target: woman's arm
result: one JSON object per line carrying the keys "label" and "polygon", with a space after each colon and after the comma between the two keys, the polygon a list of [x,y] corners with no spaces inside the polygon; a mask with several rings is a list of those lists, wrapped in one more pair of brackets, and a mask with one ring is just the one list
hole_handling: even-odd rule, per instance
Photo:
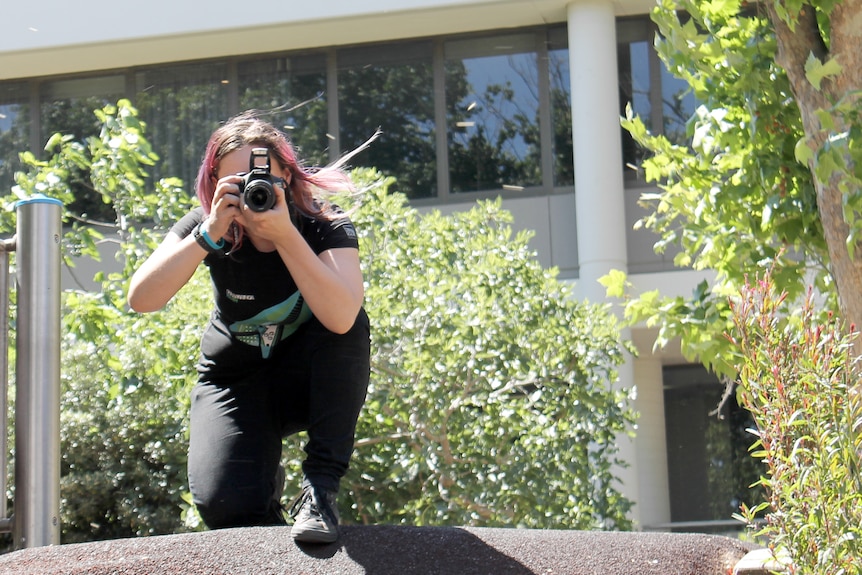
{"label": "woman's arm", "polygon": [[277,249],[314,316],[329,330],[341,334],[350,330],[355,322],[364,298],[364,288],[359,259],[359,251],[354,248],[337,248],[324,251],[319,256],[315,254],[302,237],[296,232],[299,241],[277,244]]}
{"label": "woman's arm", "polygon": [[[170,231],[160,245],[134,274],[131,280],[127,298],[131,308],[138,312],[147,312],[156,311],[164,307],[177,292],[187,283],[207,254],[206,250],[200,246],[192,233],[183,238]],[[201,222],[201,228],[215,241],[222,240],[231,224],[240,213],[237,181],[242,179],[235,175],[230,175],[218,181],[213,197],[210,214]]]}
{"label": "woman's arm", "polygon": [[130,308],[140,313],[156,311],[164,307],[168,302],[189,280],[207,253],[197,242],[191,233],[183,239],[170,231],[161,244],[140,267],[134,274],[131,280],[127,297]]}
{"label": "woman's arm", "polygon": [[290,220],[289,213],[281,196],[275,208],[265,213],[251,214],[244,210],[244,219],[258,236],[271,243],[287,268],[296,285],[315,317],[330,331],[342,334],[350,330],[355,322],[364,298],[364,288],[358,249],[352,247],[332,248],[317,254]]}

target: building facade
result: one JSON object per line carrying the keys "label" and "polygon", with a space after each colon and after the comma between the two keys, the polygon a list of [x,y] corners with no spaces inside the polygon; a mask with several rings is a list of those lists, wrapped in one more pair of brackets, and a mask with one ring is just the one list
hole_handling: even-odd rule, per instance
{"label": "building facade", "polygon": [[[76,133],[92,123],[92,109],[129,98],[148,125],[147,135],[161,159],[154,175],[178,175],[192,183],[207,136],[218,122],[247,108],[269,110],[274,121],[289,131],[307,159],[322,164],[338,158],[381,128],[383,136],[351,163],[375,167],[398,178],[396,187],[418,207],[452,211],[467,208],[478,199],[500,196],[518,228],[534,230],[533,245],[544,265],[558,267],[561,276],[575,283],[579,297],[598,303],[607,299],[598,279],[614,268],[628,273],[636,291],[658,289],[666,295],[687,295],[709,274],[674,268],[671,254],[656,255],[652,248],[656,238],[633,225],[643,214],[636,201],[648,187],[639,168],[643,155],[621,129],[619,119],[629,104],[653,130],[684,144],[686,121],[696,106],[685,85],[668,74],[652,49],[655,30],[648,15],[653,4],[646,0],[375,0],[364,3],[331,0],[308,4],[260,0],[247,6],[218,1],[205,4],[152,0],[145,5],[103,0],[83,0],[71,10],[58,0],[4,6],[4,34],[0,36],[0,185],[8,190],[22,148],[38,154],[51,132]],[[688,364],[675,349],[653,350],[654,332],[636,327],[629,333],[641,353],[622,367],[619,385],[636,389],[635,409],[640,413],[635,440],[621,439],[622,454],[630,466],[618,470],[623,492],[636,503],[631,516],[642,529],[708,529],[726,526],[748,480],[739,472],[739,453],[747,448],[737,432],[747,424],[732,404],[723,418],[710,416],[724,390],[701,367]]]}

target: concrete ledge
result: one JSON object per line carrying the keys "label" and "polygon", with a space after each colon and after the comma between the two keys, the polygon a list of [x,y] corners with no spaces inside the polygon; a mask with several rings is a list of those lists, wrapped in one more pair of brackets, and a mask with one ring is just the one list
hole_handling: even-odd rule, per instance
{"label": "concrete ledge", "polygon": [[295,544],[285,527],[248,528],[23,549],[0,556],[0,575],[127,575],[340,574],[406,575],[410,574],[567,575],[729,575],[735,566],[753,547],[737,540],[721,536],[696,534],[593,532],[553,530],[384,526],[343,526],[338,543],[316,546]]}
{"label": "concrete ledge", "polygon": [[775,573],[786,573],[790,572],[791,562],[789,556],[786,552],[779,552],[775,555],[772,550],[765,548],[753,550],[746,554],[736,565],[732,575],[771,575]]}

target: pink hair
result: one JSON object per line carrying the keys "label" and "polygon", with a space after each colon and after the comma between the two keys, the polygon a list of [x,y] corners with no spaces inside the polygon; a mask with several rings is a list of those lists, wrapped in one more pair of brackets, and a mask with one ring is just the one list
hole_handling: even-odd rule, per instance
{"label": "pink hair", "polygon": [[[342,162],[322,168],[310,168],[303,166],[297,156],[294,148],[285,134],[269,123],[257,118],[254,112],[246,112],[230,119],[210,136],[195,183],[196,192],[205,213],[209,215],[216,184],[219,161],[229,153],[247,146],[266,147],[271,151],[271,161],[278,164],[283,171],[290,174],[290,188],[295,208],[306,215],[313,217],[330,217],[329,203],[322,196],[332,193],[354,190],[353,182],[341,166]],[[241,226],[235,225],[233,230],[235,250],[241,244],[244,232]]]}

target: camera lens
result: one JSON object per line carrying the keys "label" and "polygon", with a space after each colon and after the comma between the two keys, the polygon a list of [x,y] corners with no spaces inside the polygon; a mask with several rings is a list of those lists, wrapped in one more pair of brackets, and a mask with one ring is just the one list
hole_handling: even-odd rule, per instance
{"label": "camera lens", "polygon": [[271,209],[275,203],[275,194],[271,184],[265,180],[252,180],[243,192],[245,202],[252,211],[261,212]]}

